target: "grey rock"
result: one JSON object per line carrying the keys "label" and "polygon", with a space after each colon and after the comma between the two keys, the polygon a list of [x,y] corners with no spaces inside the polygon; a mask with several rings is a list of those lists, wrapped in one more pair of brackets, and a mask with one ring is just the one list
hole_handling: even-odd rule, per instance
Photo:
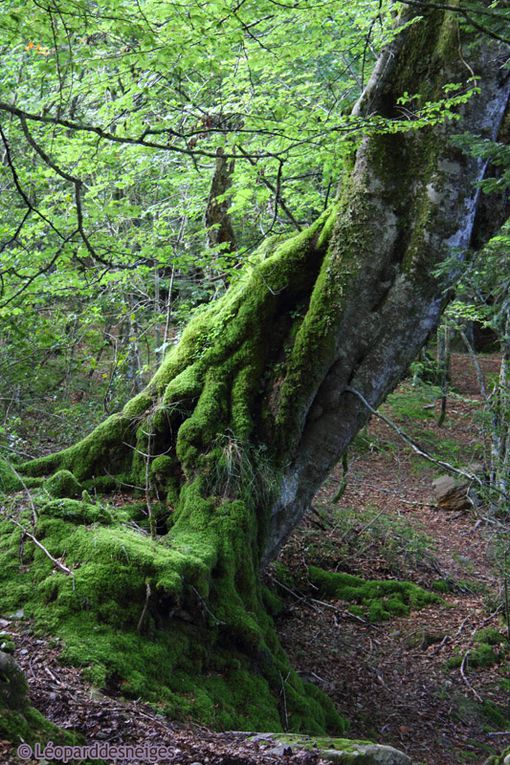
{"label": "grey rock", "polygon": [[317,738],[295,734],[259,733],[249,736],[249,740],[261,744],[267,744],[270,748],[265,751],[269,754],[279,757],[300,750],[316,751],[323,758],[339,765],[412,765],[412,761],[407,755],[393,747],[355,740],[328,738]]}

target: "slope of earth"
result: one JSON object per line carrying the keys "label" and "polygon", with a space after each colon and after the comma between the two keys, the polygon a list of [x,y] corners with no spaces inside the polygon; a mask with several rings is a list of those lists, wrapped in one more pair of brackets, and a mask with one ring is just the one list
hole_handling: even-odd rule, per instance
{"label": "slope of earth", "polygon": [[[106,760],[121,765],[132,763],[166,765],[267,765],[275,765],[282,760],[279,754],[270,751],[272,747],[267,742],[250,742],[245,734],[233,732],[216,733],[202,727],[173,722],[155,712],[153,708],[138,701],[127,701],[121,698],[105,696],[83,680],[78,669],[60,664],[58,646],[45,639],[35,637],[30,625],[21,615],[13,621],[2,619],[0,624],[12,637],[16,645],[15,658],[24,671],[29,685],[31,703],[60,727],[78,731],[89,744],[107,744],[112,746],[143,747],[143,753]],[[30,765],[41,765],[46,759],[25,757],[21,760],[15,755],[10,744],[0,740],[0,764],[5,765],[19,765],[22,761]],[[289,750],[286,760],[290,765],[322,765],[317,752],[294,751]],[[95,757],[88,762],[104,763]]]}
{"label": "slope of earth", "polygon": [[[340,466],[317,495],[314,510],[307,522],[290,540],[270,575],[286,600],[279,624],[284,645],[298,671],[329,693],[352,724],[348,735],[384,741],[408,753],[418,764],[445,765],[480,763],[510,744],[510,651],[503,616],[502,577],[496,557],[497,535],[483,508],[456,511],[437,508],[431,481],[446,472],[415,454],[387,424],[375,417],[351,450],[347,487],[339,500],[336,496],[344,474]],[[479,463],[483,456],[482,406],[468,358],[458,355],[453,360],[453,389],[443,427],[437,427],[440,390],[429,385],[404,383],[382,408],[382,412],[435,456],[461,467]],[[374,579],[405,579],[440,594],[442,601],[385,621],[371,622],[363,610],[340,598],[326,597],[310,582],[309,565]],[[481,359],[486,375],[497,373],[498,357],[492,355]]]}

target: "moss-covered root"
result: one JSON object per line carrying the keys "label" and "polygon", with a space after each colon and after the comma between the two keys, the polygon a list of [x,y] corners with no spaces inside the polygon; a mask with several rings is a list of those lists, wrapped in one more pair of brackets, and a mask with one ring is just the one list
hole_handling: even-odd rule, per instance
{"label": "moss-covered root", "polygon": [[388,619],[394,616],[407,616],[411,610],[421,608],[430,604],[440,602],[440,598],[435,594],[427,591],[412,582],[392,580],[368,580],[346,573],[330,572],[314,566],[310,566],[308,572],[310,581],[323,594],[341,599],[353,604],[350,609],[355,613],[359,611],[373,622]]}
{"label": "moss-covered root", "polygon": [[192,719],[217,729],[281,730],[285,727],[308,733],[343,733],[347,727],[332,703],[317,687],[303,682],[292,669],[280,645],[268,610],[272,605],[257,577],[254,559],[255,533],[249,533],[250,518],[241,502],[224,502],[219,506],[190,491],[174,525],[172,538],[151,538],[138,524],[137,510],[117,509],[115,514],[97,504],[66,498],[49,500],[44,491],[33,499],[38,505],[38,520],[34,533],[54,560],[64,560],[72,575],[57,570],[43,550],[27,541],[24,546],[22,567],[19,558],[21,529],[0,518],[0,613],[9,613],[21,607],[36,626],[62,639],[62,659],[83,669],[85,677],[103,690],[150,701],[175,719]]}
{"label": "moss-covered root", "polygon": [[29,701],[27,684],[23,674],[10,654],[0,651],[0,739],[11,742],[14,747],[22,741],[32,744],[36,742],[45,743],[49,740],[59,743],[76,743],[78,739],[73,735],[61,730],[44,718],[42,714],[32,707]]}

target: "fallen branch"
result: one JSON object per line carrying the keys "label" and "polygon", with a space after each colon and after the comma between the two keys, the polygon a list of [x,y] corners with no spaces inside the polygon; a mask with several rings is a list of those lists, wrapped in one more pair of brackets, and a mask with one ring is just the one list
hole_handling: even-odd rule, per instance
{"label": "fallen branch", "polygon": [[357,390],[347,385],[345,391],[353,394],[362,402],[371,413],[390,427],[406,443],[410,446],[415,453],[432,463],[443,468],[450,473],[457,475],[483,486],[482,480],[477,476],[455,467],[445,461],[436,459],[423,448],[418,445],[414,440],[390,419],[373,408],[361,393]]}
{"label": "fallen branch", "polygon": [[29,538],[50,560],[59,571],[67,575],[73,576],[73,572],[64,564],[53,556],[51,554],[44,545],[20,523],[11,516],[7,516],[8,520],[21,529],[25,536]]}
{"label": "fallen branch", "polygon": [[465,654],[462,661],[460,668],[460,673],[463,680],[465,684],[479,702],[483,704],[483,699],[473,687],[469,681],[466,675],[464,670],[470,651],[468,650]]}

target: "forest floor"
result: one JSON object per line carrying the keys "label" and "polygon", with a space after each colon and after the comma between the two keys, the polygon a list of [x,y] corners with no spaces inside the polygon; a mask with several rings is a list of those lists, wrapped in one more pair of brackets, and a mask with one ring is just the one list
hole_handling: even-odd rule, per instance
{"label": "forest floor", "polygon": [[[431,765],[478,764],[510,744],[510,656],[502,644],[476,667],[478,642],[491,626],[505,637],[502,613],[502,576],[498,574],[495,527],[484,518],[484,509],[456,511],[437,508],[431,480],[446,473],[417,455],[382,421],[374,418],[352,451],[347,488],[337,505],[333,500],[343,473],[337,468],[316,497],[315,512],[294,536],[281,555],[287,580],[291,571],[293,584],[287,589],[286,610],[280,621],[280,634],[294,665],[303,675],[319,684],[334,700],[351,723],[349,736],[386,742],[406,752],[414,761]],[[415,388],[408,382],[404,383],[381,410],[423,446],[445,461],[467,466],[480,462],[482,438],[478,387],[467,358],[457,354],[453,364],[453,394],[449,401],[446,422],[438,428],[439,400],[434,401],[433,389]],[[362,622],[348,613],[349,604],[316,594],[305,574],[310,564],[369,578],[410,580],[428,589],[435,583],[443,602],[380,623]],[[497,357],[481,357],[486,375],[497,373]]]}
{"label": "forest floor", "polygon": [[[484,516],[484,509],[455,511],[437,508],[431,480],[446,472],[417,456],[386,423],[374,417],[351,450],[347,487],[339,503],[333,500],[343,476],[341,467],[334,471],[317,496],[313,512],[288,543],[267,578],[284,598],[284,609],[277,622],[282,641],[297,671],[327,692],[350,721],[349,736],[393,745],[424,765],[482,764],[488,756],[510,745],[510,652],[502,643],[491,646],[482,656],[484,667],[469,658],[480,655],[479,635],[491,627],[505,637],[502,610],[502,577],[498,573],[494,527]],[[24,618],[7,622],[0,620],[0,627],[14,633],[17,659],[26,673],[34,705],[58,725],[79,730],[90,740],[171,745],[172,753],[164,762],[232,765],[274,763],[319,763],[317,754],[293,751],[279,756],[235,733],[218,733],[166,720],[141,702],[110,698],[94,690],[80,677],[79,670],[60,664],[55,643],[33,634]],[[464,467],[480,461],[482,448],[481,402],[468,358],[456,354],[453,360],[453,388],[444,425],[438,427],[438,388],[405,382],[381,410],[437,457]],[[349,603],[319,594],[307,578],[310,564],[371,579],[403,579],[436,591],[441,601],[409,614],[373,623],[349,610]],[[486,355],[481,361],[488,376],[497,372],[498,358]],[[6,746],[0,742],[0,763],[11,763]]]}

